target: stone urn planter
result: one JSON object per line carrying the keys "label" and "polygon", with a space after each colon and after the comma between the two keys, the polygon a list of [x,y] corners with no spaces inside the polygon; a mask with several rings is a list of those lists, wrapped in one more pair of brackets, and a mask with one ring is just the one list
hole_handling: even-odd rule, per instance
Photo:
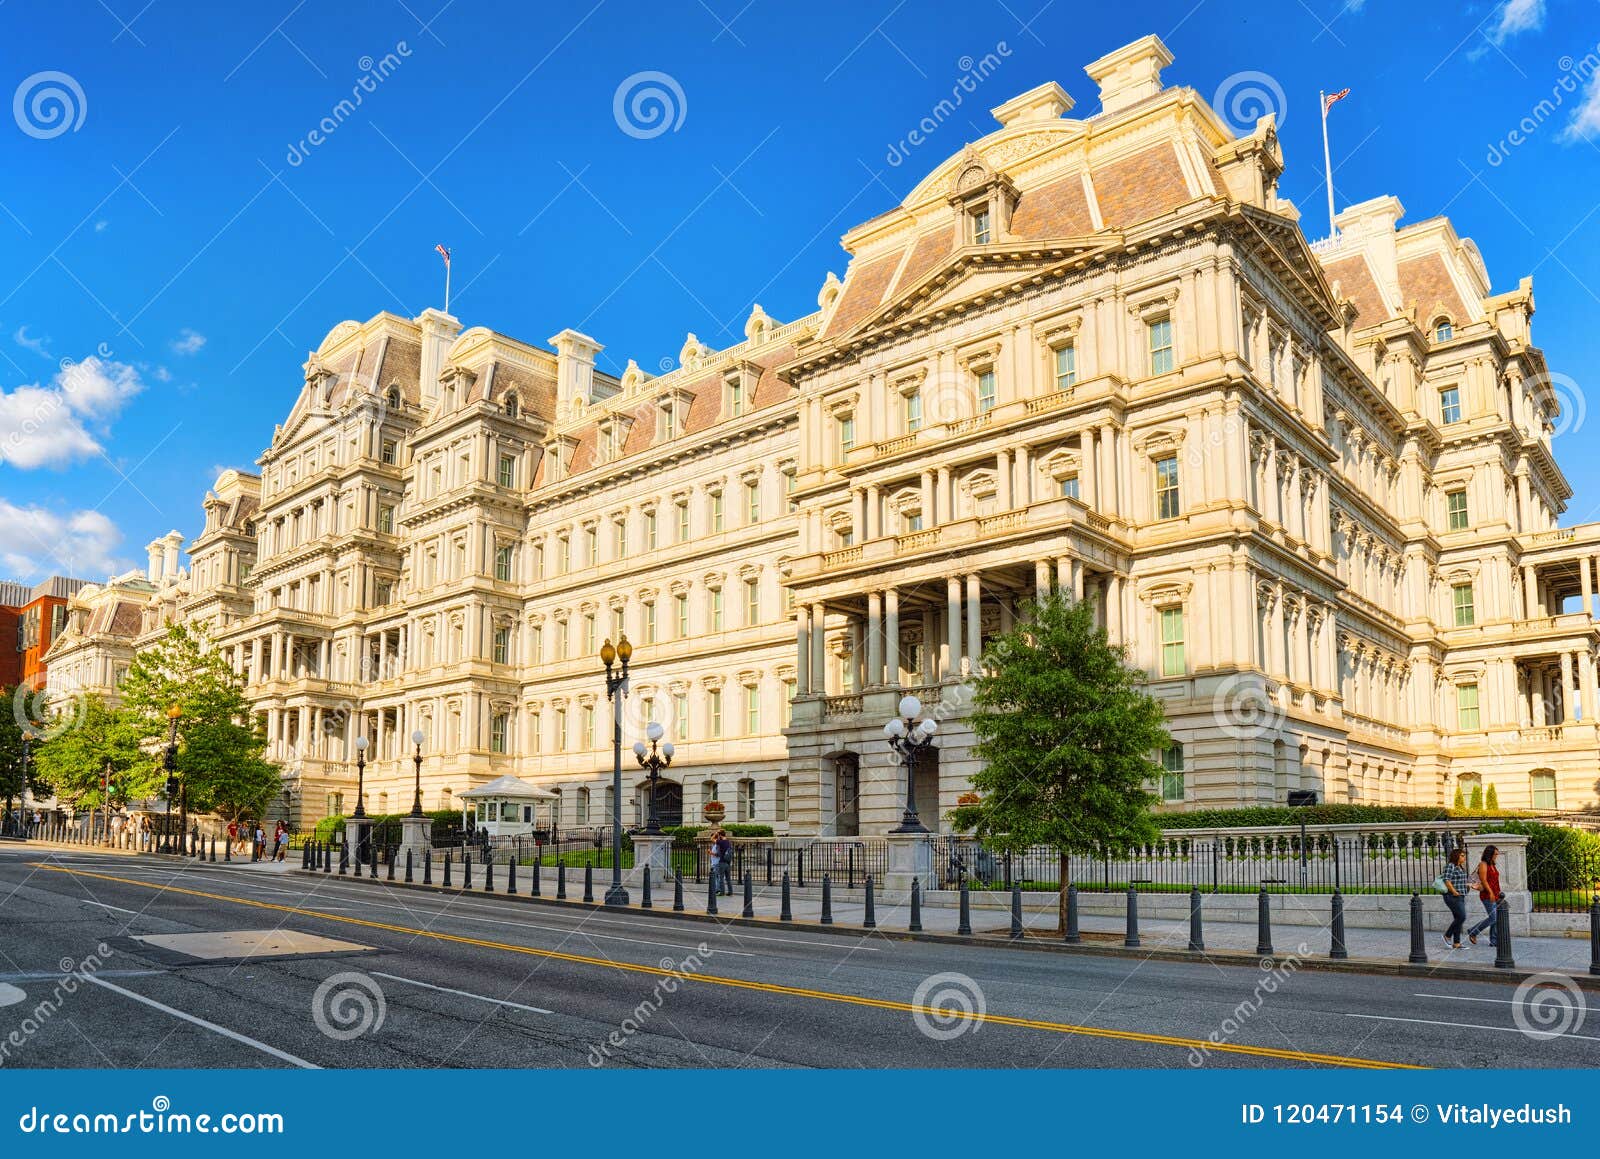
{"label": "stone urn planter", "polygon": [[721,824],[726,815],[726,806],[720,801],[709,801],[703,806],[702,813],[704,819],[711,824]]}

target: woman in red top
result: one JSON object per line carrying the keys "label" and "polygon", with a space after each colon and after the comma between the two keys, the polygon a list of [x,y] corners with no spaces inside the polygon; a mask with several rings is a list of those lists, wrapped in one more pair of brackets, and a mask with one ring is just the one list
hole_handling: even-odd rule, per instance
{"label": "woman in red top", "polygon": [[1476,945],[1478,934],[1488,928],[1491,946],[1497,946],[1497,910],[1505,899],[1500,887],[1500,880],[1496,863],[1498,848],[1490,844],[1483,851],[1476,875],[1480,899],[1487,916],[1468,931],[1469,940]]}

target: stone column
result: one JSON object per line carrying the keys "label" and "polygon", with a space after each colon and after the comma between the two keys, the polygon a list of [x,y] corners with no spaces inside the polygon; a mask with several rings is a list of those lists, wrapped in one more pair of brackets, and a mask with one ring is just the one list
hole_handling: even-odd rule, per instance
{"label": "stone column", "polygon": [[811,606],[810,638],[811,656],[810,670],[812,691],[817,695],[826,695],[828,691],[825,639],[826,609],[824,604],[820,602]]}
{"label": "stone column", "polygon": [[1012,510],[1013,500],[1011,461],[1009,452],[1003,449],[996,453],[997,505],[1000,512]]}
{"label": "stone column", "polygon": [[951,521],[954,516],[954,503],[951,485],[951,474],[948,467],[941,466],[936,469],[935,500],[935,511],[929,516],[933,525]]}
{"label": "stone column", "polygon": [[1593,724],[1596,720],[1596,672],[1593,652],[1586,647],[1578,652],[1578,669],[1582,708],[1582,720]]}
{"label": "stone column", "polygon": [[1530,564],[1522,564],[1525,618],[1534,619],[1537,615],[1538,598],[1534,567]]}
{"label": "stone column", "polygon": [[1095,436],[1092,428],[1082,431],[1079,436],[1080,452],[1079,486],[1081,501],[1092,510],[1097,506],[1099,491],[1097,484],[1095,447]]}
{"label": "stone column", "polygon": [[898,593],[896,588],[890,587],[883,592],[884,617],[883,628],[883,650],[885,666],[883,670],[882,683],[899,686],[900,680],[900,638]]}
{"label": "stone column", "polygon": [[962,607],[961,600],[961,580],[955,576],[951,576],[947,578],[946,643],[948,653],[943,674],[946,680],[960,675],[962,651],[961,640]]}
{"label": "stone column", "polygon": [[966,576],[966,631],[967,653],[970,671],[976,672],[981,658],[981,604],[980,579],[978,573],[971,573]]}
{"label": "stone column", "polygon": [[1048,560],[1037,560],[1035,564],[1035,590],[1036,598],[1040,601],[1046,599],[1050,591],[1050,573],[1051,567]]}
{"label": "stone column", "polygon": [[865,521],[866,531],[864,538],[869,539],[877,539],[881,533],[881,501],[879,488],[876,484],[865,487],[866,517]]}
{"label": "stone column", "polygon": [[1582,607],[1584,614],[1593,617],[1593,586],[1591,572],[1591,560],[1589,556],[1585,555],[1579,558],[1579,565],[1582,599]]}
{"label": "stone column", "polygon": [[811,693],[810,609],[802,605],[797,607],[795,613],[797,661],[796,670],[796,695],[805,696]]}
{"label": "stone column", "polygon": [[924,528],[930,528],[936,525],[936,506],[934,486],[934,473],[930,470],[924,470],[920,476],[921,510]]}
{"label": "stone column", "polygon": [[1577,718],[1577,699],[1574,693],[1574,665],[1572,653],[1563,651],[1559,656],[1562,703],[1562,718],[1565,723],[1573,723]]}
{"label": "stone column", "polygon": [[867,594],[867,620],[866,627],[867,641],[866,670],[864,674],[863,687],[877,687],[883,683],[884,663],[882,607],[882,594],[875,590]]}

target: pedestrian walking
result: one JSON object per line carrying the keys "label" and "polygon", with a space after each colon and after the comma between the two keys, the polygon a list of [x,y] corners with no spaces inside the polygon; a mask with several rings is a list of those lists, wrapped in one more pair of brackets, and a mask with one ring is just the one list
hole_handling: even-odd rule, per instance
{"label": "pedestrian walking", "polygon": [[253,837],[253,861],[262,861],[266,855],[266,842],[265,833],[260,822],[255,822]]}
{"label": "pedestrian walking", "polygon": [[734,892],[732,881],[733,844],[726,830],[719,829],[714,837],[713,846],[713,874],[720,870],[721,892],[731,897]]}
{"label": "pedestrian walking", "polygon": [[275,853],[274,860],[281,862],[285,862],[289,839],[288,829],[282,821],[277,823],[274,838]]}
{"label": "pedestrian walking", "polygon": [[1448,861],[1436,883],[1440,886],[1443,899],[1453,919],[1443,936],[1445,941],[1453,949],[1461,949],[1461,934],[1467,918],[1466,895],[1468,889],[1467,854],[1464,847],[1458,847],[1451,852]]}
{"label": "pedestrian walking", "polygon": [[226,836],[231,850],[235,855],[241,852],[239,844],[239,833],[240,827],[237,819],[229,822],[226,831]]}
{"label": "pedestrian walking", "polygon": [[1469,888],[1476,888],[1486,914],[1485,918],[1468,930],[1469,941],[1476,946],[1479,933],[1486,929],[1489,933],[1489,943],[1491,947],[1498,947],[1497,911],[1505,899],[1500,887],[1500,878],[1497,866],[1498,847],[1488,844],[1483,852],[1475,874],[1468,882]]}

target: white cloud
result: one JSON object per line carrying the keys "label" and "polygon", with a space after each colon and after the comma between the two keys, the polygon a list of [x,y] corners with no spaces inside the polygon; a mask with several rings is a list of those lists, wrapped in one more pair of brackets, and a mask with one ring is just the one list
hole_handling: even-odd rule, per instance
{"label": "white cloud", "polygon": [[104,432],[128,400],[143,388],[137,370],[125,364],[91,357],[81,362],[64,364],[48,385],[29,384],[8,392],[0,389],[0,462],[22,470],[48,466],[60,467],[102,451],[94,431]]}
{"label": "white cloud", "polygon": [[180,337],[171,343],[172,349],[180,355],[192,355],[199,352],[205,345],[207,341],[205,336],[190,328],[184,328],[180,333]]}
{"label": "white cloud", "polygon": [[154,370],[153,375],[158,382],[166,383],[172,381],[172,375],[169,369],[163,365],[158,365]]}
{"label": "white cloud", "polygon": [[1600,73],[1590,79],[1581,102],[1562,131],[1560,140],[1565,143],[1574,143],[1600,134]]}
{"label": "white cloud", "polygon": [[18,327],[13,337],[15,342],[20,346],[44,357],[50,357],[47,347],[48,339],[35,337],[27,334],[25,325]]}
{"label": "white cloud", "polygon": [[25,583],[54,574],[96,580],[131,569],[132,564],[114,554],[123,537],[109,518],[97,511],[85,510],[62,514],[38,506],[20,507],[0,497],[0,565],[6,573]]}
{"label": "white cloud", "polygon": [[1522,32],[1542,28],[1545,20],[1546,0],[1507,0],[1498,11],[1498,19],[1495,26],[1488,34],[1490,40],[1497,45],[1502,44],[1511,37]]}
{"label": "white cloud", "polygon": [[96,222],[93,228],[95,232],[103,232],[107,229],[109,224],[107,220],[101,219]]}

